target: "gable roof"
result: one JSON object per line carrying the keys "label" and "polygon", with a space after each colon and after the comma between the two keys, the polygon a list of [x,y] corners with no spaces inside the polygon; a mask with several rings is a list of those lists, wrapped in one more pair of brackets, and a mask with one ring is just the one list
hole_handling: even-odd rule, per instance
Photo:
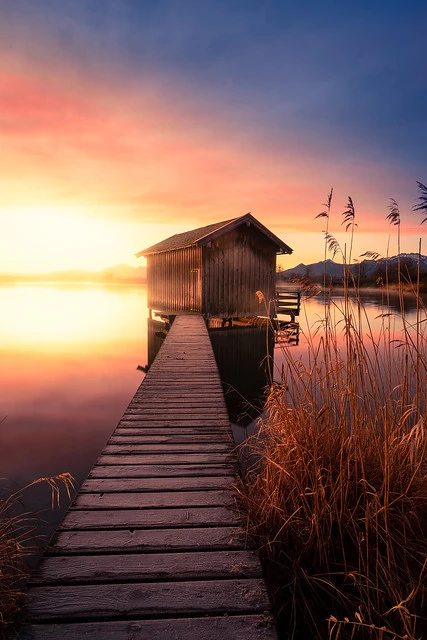
{"label": "gable roof", "polygon": [[232,230],[244,224],[252,225],[269,238],[278,248],[277,253],[283,253],[290,254],[293,250],[257,220],[249,213],[240,217],[205,226],[197,229],[174,235],[148,248],[137,253],[136,257],[147,256],[159,253],[186,248],[192,246],[204,246],[219,236]]}

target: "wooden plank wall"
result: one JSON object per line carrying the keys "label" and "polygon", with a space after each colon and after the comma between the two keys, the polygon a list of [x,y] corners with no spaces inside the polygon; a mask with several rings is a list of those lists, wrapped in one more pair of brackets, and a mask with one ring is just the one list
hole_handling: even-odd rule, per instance
{"label": "wooden plank wall", "polygon": [[233,505],[234,496],[230,488],[236,472],[230,428],[217,368],[204,322],[200,315],[177,317],[154,363],[81,489],[47,551],[28,593],[29,624],[24,627],[20,638],[36,640],[102,640],[226,639],[247,640],[276,638],[275,632],[267,622],[269,603],[257,554],[247,549],[247,540]]}
{"label": "wooden plank wall", "polygon": [[187,248],[170,251],[147,256],[147,276],[148,308],[172,314],[178,312],[202,311],[201,272],[201,247],[188,247]]}
{"label": "wooden plank wall", "polygon": [[266,315],[267,309],[264,303],[260,304],[256,291],[262,291],[267,302],[275,296],[276,246],[263,234],[253,227],[242,226],[220,237],[208,246],[203,246],[202,265],[202,295],[203,303],[202,310],[204,314],[210,317],[240,317],[262,315]]}

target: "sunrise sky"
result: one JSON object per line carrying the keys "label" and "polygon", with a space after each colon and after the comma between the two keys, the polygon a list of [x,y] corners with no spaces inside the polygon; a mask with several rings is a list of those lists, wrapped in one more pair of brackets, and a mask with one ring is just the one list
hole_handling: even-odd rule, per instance
{"label": "sunrise sky", "polygon": [[385,255],[391,233],[389,253],[396,254],[395,229],[385,221],[391,196],[399,202],[402,218],[402,251],[417,251],[418,239],[424,236],[423,253],[427,253],[426,224],[420,227],[421,215],[411,210],[418,198],[417,180],[427,184],[427,7],[425,0],[375,1],[201,0],[0,0],[0,271],[36,272],[70,268],[99,269],[121,262],[137,265],[134,253],[175,233],[250,212],[294,249],[294,254],[280,260],[284,268],[323,259],[322,219],[314,220],[332,185],[335,191],[330,231],[344,244],[341,222],[348,195],[355,201],[358,228],[354,255],[373,249]]}

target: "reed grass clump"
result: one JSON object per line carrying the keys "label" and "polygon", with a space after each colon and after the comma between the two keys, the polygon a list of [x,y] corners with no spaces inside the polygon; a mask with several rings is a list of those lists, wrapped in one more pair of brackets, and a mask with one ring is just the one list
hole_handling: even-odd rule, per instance
{"label": "reed grass clump", "polygon": [[283,346],[281,380],[271,387],[264,418],[259,420],[258,431],[244,446],[249,448],[249,466],[239,487],[242,508],[249,532],[254,535],[262,552],[281,638],[325,639],[352,638],[421,640],[426,635],[427,513],[427,311],[418,297],[415,322],[410,323],[403,311],[394,314],[387,305],[387,292],[384,292],[384,308],[372,327],[355,283],[344,282],[344,294],[339,303],[325,290],[324,313],[317,323],[306,330],[307,353],[304,359],[294,356],[293,347]]}
{"label": "reed grass clump", "polygon": [[53,477],[38,479],[22,489],[11,494],[0,502],[0,638],[7,638],[12,631],[21,607],[20,602],[24,587],[29,574],[29,569],[26,561],[34,552],[37,544],[36,527],[36,514],[23,513],[20,507],[24,500],[26,491],[39,484],[46,483],[50,486],[51,492],[52,508],[59,504],[61,488],[65,489],[69,499],[75,482],[69,473],[64,473]]}
{"label": "reed grass clump", "polygon": [[[344,342],[338,339],[336,325],[327,320],[322,328],[329,333],[310,337],[308,363],[294,361],[291,348],[286,350],[282,382],[272,387],[267,403],[265,419],[260,420],[258,433],[248,444],[253,459],[241,493],[249,528],[258,540],[268,564],[274,599],[282,609],[280,618],[290,638],[324,638],[329,637],[386,638],[421,638],[422,621],[418,616],[426,605],[425,585],[427,549],[426,424],[426,342],[418,343],[419,354],[418,381],[409,376],[415,354],[409,358],[404,345],[392,347],[388,341],[383,345],[388,353],[381,352],[373,334],[368,352],[362,335],[350,316],[343,311]],[[382,335],[384,342],[389,334],[386,330]]]}

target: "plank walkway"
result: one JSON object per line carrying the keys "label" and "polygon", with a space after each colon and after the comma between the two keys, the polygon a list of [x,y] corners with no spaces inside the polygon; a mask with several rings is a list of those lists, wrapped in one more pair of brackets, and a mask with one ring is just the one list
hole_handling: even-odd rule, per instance
{"label": "plank walkway", "polygon": [[266,614],[270,607],[257,554],[246,548],[246,537],[233,506],[234,496],[230,488],[236,473],[231,431],[216,363],[203,318],[197,314],[177,317],[156,359],[66,515],[45,555],[28,591],[29,624],[24,627],[21,638],[36,640],[122,640],[217,639],[253,640],[277,638],[275,631],[268,623]]}

